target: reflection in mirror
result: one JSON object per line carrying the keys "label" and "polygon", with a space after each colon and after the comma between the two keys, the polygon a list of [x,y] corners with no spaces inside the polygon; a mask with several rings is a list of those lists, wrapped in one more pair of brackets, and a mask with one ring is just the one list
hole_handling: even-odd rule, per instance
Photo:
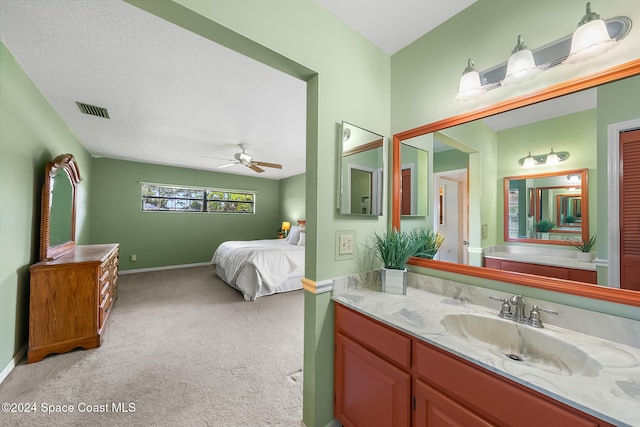
{"label": "reflection in mirror", "polygon": [[78,167],[72,154],[62,154],[47,164],[45,172],[45,179],[42,192],[40,247],[40,260],[49,260],[57,258],[72,249],[75,245],[75,217],[76,187],[81,179]]}
{"label": "reflection in mirror", "polygon": [[423,217],[427,215],[429,191],[428,193],[429,152],[432,142],[426,136],[415,138],[402,144],[401,151],[401,216],[418,216]]}
{"label": "reflection in mirror", "polygon": [[[400,148],[404,141],[423,135],[441,132],[455,133],[461,125],[475,127],[474,138],[462,141],[478,152],[469,151],[469,252],[474,258],[469,266],[434,260],[411,259],[410,265],[535,287],[571,294],[640,306],[640,296],[620,280],[623,258],[620,253],[619,228],[610,226],[619,220],[607,214],[608,200],[620,205],[612,214],[617,215],[624,211],[621,200],[617,200],[616,184],[622,180],[618,174],[619,164],[610,160],[618,158],[617,149],[620,136],[625,130],[638,129],[637,91],[640,86],[640,61],[632,61],[589,76],[542,89],[530,95],[503,101],[493,105],[395,134],[393,140],[392,226],[399,227],[401,223],[400,206]],[[508,232],[503,231],[504,216],[499,214],[504,205],[503,177],[519,175],[523,172],[516,161],[530,152],[545,152],[552,148],[558,151],[571,151],[571,158],[565,163],[554,167],[541,166],[542,171],[582,168],[589,170],[591,188],[585,190],[581,184],[581,199],[571,197],[568,191],[556,194],[556,222],[568,230],[574,216],[584,235],[588,224],[593,235],[598,234],[596,267],[599,286],[481,267],[483,249],[498,244]],[[548,135],[523,139],[518,143],[498,145],[495,137],[485,138],[482,132],[489,127],[492,119],[503,117],[500,113],[509,112],[511,122],[530,120],[526,106],[537,107],[537,113],[548,114]],[[555,100],[560,103],[559,111],[567,111],[563,104],[566,94],[568,99],[584,96],[593,100],[578,119],[582,120],[583,126],[564,126],[552,120],[553,109],[544,101]],[[574,147],[566,147],[563,138],[569,134],[581,134],[572,136]],[[592,210],[589,221],[583,216],[591,201]],[[525,191],[525,198],[537,197],[532,187],[531,192]],[[592,193],[588,201],[582,195]],[[498,218],[499,223],[492,222],[491,218]],[[494,190],[491,182],[499,183]],[[523,246],[534,246],[525,241]],[[531,210],[529,215],[535,215],[535,210]]]}
{"label": "reflection in mirror", "polygon": [[[587,241],[589,237],[589,219],[587,198],[589,193],[587,179],[588,169],[583,169],[504,177],[504,241],[519,242],[554,244],[569,244],[568,241]],[[556,225],[548,232],[542,232],[536,229],[536,224],[542,221],[552,222]]]}
{"label": "reflection in mirror", "polygon": [[341,155],[339,165],[340,169],[338,210],[340,214],[350,214],[378,216],[382,215],[383,199],[383,179],[384,137],[343,121],[341,128],[342,139],[341,144]]}

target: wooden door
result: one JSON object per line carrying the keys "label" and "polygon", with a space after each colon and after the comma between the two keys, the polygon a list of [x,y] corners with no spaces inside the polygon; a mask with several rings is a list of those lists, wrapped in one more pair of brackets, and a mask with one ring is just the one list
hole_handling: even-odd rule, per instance
{"label": "wooden door", "polygon": [[403,169],[401,175],[401,215],[409,215],[413,214],[412,209],[412,194],[411,169]]}
{"label": "wooden door", "polygon": [[335,374],[335,405],[334,410],[336,419],[346,427],[391,427],[410,426],[410,402],[411,378],[410,374],[398,368],[369,351],[354,341],[339,333],[336,335]]}
{"label": "wooden door", "polygon": [[640,290],[640,130],[620,132],[620,205],[619,209],[620,215],[620,287],[624,289]]}
{"label": "wooden door", "polygon": [[418,379],[415,389],[416,400],[415,409],[415,421],[414,425],[417,427],[489,427],[493,425],[452,399],[423,382]]}

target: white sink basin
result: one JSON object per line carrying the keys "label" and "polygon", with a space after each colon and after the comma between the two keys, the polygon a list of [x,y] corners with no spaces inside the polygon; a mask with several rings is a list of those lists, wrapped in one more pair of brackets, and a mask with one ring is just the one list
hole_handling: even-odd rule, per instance
{"label": "white sink basin", "polygon": [[454,314],[443,317],[442,324],[450,334],[467,341],[477,347],[483,347],[492,353],[501,355],[517,363],[523,363],[553,373],[564,375],[597,376],[602,365],[581,349],[557,337],[544,329],[537,329],[527,325],[518,324],[510,320],[474,314]]}

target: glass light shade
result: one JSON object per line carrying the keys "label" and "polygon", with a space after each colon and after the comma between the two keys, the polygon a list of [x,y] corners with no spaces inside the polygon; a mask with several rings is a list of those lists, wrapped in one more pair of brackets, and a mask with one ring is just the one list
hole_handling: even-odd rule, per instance
{"label": "glass light shade", "polygon": [[539,74],[541,70],[537,68],[531,50],[526,49],[513,52],[508,61],[505,79],[500,83],[504,86],[514,85],[532,78]]}
{"label": "glass light shade", "polygon": [[477,98],[485,93],[485,91],[482,87],[479,74],[476,70],[464,73],[460,80],[459,91],[456,97],[456,101],[465,101]]}
{"label": "glass light shade", "polygon": [[521,165],[525,168],[531,168],[535,166],[536,165],[536,161],[535,160],[532,156],[530,152],[529,155],[525,158],[523,164]]}
{"label": "glass light shade", "polygon": [[579,26],[575,31],[572,37],[572,41],[570,53],[566,61],[568,63],[574,63],[596,57],[617,45],[617,41],[610,37],[605,23],[602,19],[597,19]]}
{"label": "glass light shade", "polygon": [[553,148],[550,153],[547,156],[545,164],[549,166],[551,166],[559,164],[560,161],[558,156],[554,153]]}

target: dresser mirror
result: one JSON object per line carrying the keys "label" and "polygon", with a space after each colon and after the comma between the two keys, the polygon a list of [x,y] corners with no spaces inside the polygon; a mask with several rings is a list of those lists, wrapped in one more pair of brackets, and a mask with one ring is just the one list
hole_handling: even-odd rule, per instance
{"label": "dresser mirror", "polygon": [[41,260],[49,260],[57,258],[71,250],[75,245],[76,188],[81,179],[78,167],[72,154],[63,154],[58,156],[46,166],[44,183],[42,192],[41,225],[40,240],[41,238],[40,255]]}
{"label": "dresser mirror", "polygon": [[[636,88],[640,72],[640,60],[634,60],[586,77],[574,79],[542,89],[530,95],[513,98],[495,104],[398,133],[393,136],[392,159],[392,227],[401,229],[401,149],[403,142],[419,136],[442,132],[451,134],[462,131],[463,126],[476,132],[480,120],[514,110],[525,111],[525,107],[622,80]],[[409,261],[409,265],[516,284],[636,306],[640,306],[640,292],[621,288],[620,279],[609,279],[609,286],[602,286],[481,267],[481,252],[477,252],[471,266],[444,261],[413,258]],[[482,242],[487,238],[487,217],[498,215],[502,219],[503,176],[514,176],[514,172],[500,177],[492,168],[496,161],[487,167],[488,157],[483,157],[482,147],[476,147],[475,152],[470,149],[469,167],[469,246],[480,249],[493,243]],[[608,167],[607,144],[607,124],[621,122],[632,118],[617,120],[610,110],[621,109],[620,105],[607,105],[598,111],[598,149],[588,153],[571,153],[572,167],[578,166],[576,156],[589,156],[597,159],[597,167],[588,166],[598,179],[591,183],[592,208],[597,210],[598,223],[605,230],[598,230],[596,226],[591,233],[599,234],[598,253],[609,254],[609,273],[614,271],[612,251],[616,251],[616,247],[609,242],[616,237],[615,231],[607,230],[608,222],[603,219],[607,217],[606,187],[618,179],[617,168]],[[581,199],[574,198],[566,193],[560,194],[560,203],[581,211],[582,224],[586,224],[584,216],[588,203],[585,197],[589,189],[581,189]],[[489,182],[475,177],[480,177],[480,170],[496,177]],[[492,186],[495,181],[496,196],[486,195],[482,191]],[[483,218],[480,214],[482,208],[492,205],[494,210]],[[513,162],[519,157],[526,156],[527,152],[519,148]],[[496,204],[482,205],[487,198],[495,200]],[[603,202],[594,197],[596,187]],[[607,98],[598,96],[598,106]],[[614,177],[608,178],[608,169],[614,171]],[[588,232],[587,228],[582,228],[583,240]],[[561,208],[555,215],[567,215]],[[433,224],[433,218],[427,218],[428,225]],[[500,243],[498,238],[493,237],[494,244]],[[529,197],[537,197],[533,191]],[[495,227],[496,223],[492,222],[490,227]],[[504,235],[500,228],[499,236]]]}
{"label": "dresser mirror", "polygon": [[[504,178],[504,240],[512,242],[542,243],[547,244],[570,245],[569,241],[589,241],[588,184],[588,169],[580,169],[534,174],[513,176]],[[547,221],[556,225],[547,232],[541,232],[535,226],[542,221]]]}
{"label": "dresser mirror", "polygon": [[384,138],[380,135],[343,121],[340,128],[341,142],[340,148],[339,169],[338,210],[341,215],[359,215],[378,216],[382,215],[383,197]]}

